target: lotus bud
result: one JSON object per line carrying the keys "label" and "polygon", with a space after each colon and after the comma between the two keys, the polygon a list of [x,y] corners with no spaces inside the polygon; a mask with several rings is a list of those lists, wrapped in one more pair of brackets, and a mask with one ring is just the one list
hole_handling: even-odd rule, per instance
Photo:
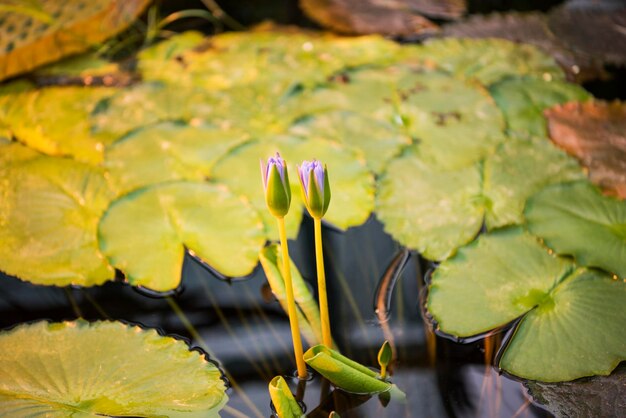
{"label": "lotus bud", "polygon": [[291,199],[291,192],[288,175],[287,167],[284,159],[282,159],[278,151],[275,157],[269,157],[266,166],[261,160],[261,169],[267,207],[274,216],[281,218],[285,216],[289,210]]}
{"label": "lotus bud", "polygon": [[328,175],[327,167],[322,165],[318,160],[310,161],[303,161],[302,165],[298,167],[299,178],[302,188],[302,196],[308,211],[311,216],[318,219],[322,218],[326,212],[329,206],[331,194]]}

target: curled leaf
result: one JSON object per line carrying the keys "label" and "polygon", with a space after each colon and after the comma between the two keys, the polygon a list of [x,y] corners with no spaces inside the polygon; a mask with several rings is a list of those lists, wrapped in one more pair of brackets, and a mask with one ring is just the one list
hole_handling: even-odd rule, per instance
{"label": "curled leaf", "polygon": [[269,384],[269,391],[272,402],[279,418],[299,418],[304,416],[304,414],[298,403],[295,399],[285,379],[281,376],[275,376]]}

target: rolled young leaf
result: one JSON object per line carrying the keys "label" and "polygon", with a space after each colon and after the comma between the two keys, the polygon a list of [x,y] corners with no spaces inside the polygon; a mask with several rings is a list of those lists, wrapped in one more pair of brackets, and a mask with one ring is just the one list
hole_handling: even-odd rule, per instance
{"label": "rolled young leaf", "polygon": [[344,356],[337,352],[322,345],[318,345],[309,349],[304,355],[305,362],[337,387],[345,391],[357,394],[374,394],[389,391],[392,385],[377,378],[378,374],[366,367]]}
{"label": "rolled young leaf", "polygon": [[299,418],[305,416],[297,401],[295,399],[285,380],[282,376],[276,376],[271,381],[268,387],[271,399],[277,414],[279,418]]}

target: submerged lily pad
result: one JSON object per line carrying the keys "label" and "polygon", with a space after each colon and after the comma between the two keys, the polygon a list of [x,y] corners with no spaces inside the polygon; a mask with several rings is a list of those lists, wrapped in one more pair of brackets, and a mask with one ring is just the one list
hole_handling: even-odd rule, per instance
{"label": "submerged lily pad", "polygon": [[505,117],[509,134],[516,134],[524,136],[538,136],[543,137],[547,136],[546,118],[542,115],[544,110],[556,104],[573,101],[589,100],[592,96],[580,86],[562,81],[548,79],[548,80],[524,78],[517,78],[503,81],[490,87],[490,91]]}
{"label": "submerged lily pad", "polygon": [[626,355],[626,348],[623,343],[626,338],[624,301],[626,297],[626,282],[611,279],[606,273],[575,267],[571,261],[552,255],[534,238],[518,228],[495,232],[481,237],[474,243],[460,250],[455,257],[441,264],[433,274],[426,306],[442,332],[461,337],[473,336],[507,324],[518,317],[522,317],[500,358],[500,367],[517,376],[538,381],[562,381],[598,374],[609,374]]}
{"label": "submerged lily pad", "polygon": [[0,240],[0,269],[6,273],[37,284],[62,286],[71,284],[85,286],[97,285],[113,278],[115,273],[98,250],[96,230],[99,218],[106,208],[112,196],[104,178],[102,170],[70,160],[37,155],[34,151],[17,144],[1,146],[0,169],[1,176],[0,187]]}
{"label": "submerged lily pad", "polygon": [[582,103],[572,102],[547,109],[544,113],[548,121],[548,126],[550,137],[555,143],[580,160],[585,166],[589,168],[591,181],[603,188],[607,192],[626,200],[626,104],[618,101],[611,103],[598,100],[594,100]]}
{"label": "submerged lily pad", "polygon": [[488,200],[486,216],[486,224],[488,229],[516,224],[524,223],[523,209],[527,199],[533,194],[549,184],[585,179],[585,175],[582,169],[575,160],[552,145],[548,139],[540,138],[527,139],[513,138],[508,138],[495,154],[486,159],[484,169],[484,193]]}
{"label": "submerged lily pad", "polygon": [[41,322],[25,325],[0,333],[0,350],[3,354],[0,361],[0,413],[5,416],[20,417],[44,416],[58,418],[72,416],[90,417],[101,416],[163,416],[180,418],[187,417],[219,417],[219,411],[227,401],[226,388],[219,369],[196,351],[191,351],[185,343],[170,337],[161,336],[155,331],[116,322],[90,322],[80,320],[73,322],[53,323]]}
{"label": "submerged lily pad", "polygon": [[604,196],[593,186],[585,181],[551,186],[544,189],[529,199],[525,211],[530,231],[544,239],[547,245],[554,249],[557,253],[571,255],[582,265],[599,267],[626,279],[626,202]]}
{"label": "submerged lily pad", "polygon": [[201,181],[209,177],[211,169],[215,162],[230,150],[248,139],[248,134],[232,130],[224,131],[205,125],[195,126],[171,123],[161,123],[135,131],[106,149],[104,166],[108,172],[110,181],[117,193],[122,194],[148,185],[175,180],[196,180]]}
{"label": "submerged lily pad", "polygon": [[101,250],[109,259],[112,265],[123,271],[131,285],[145,287],[157,291],[167,291],[177,288],[180,282],[184,255],[186,249],[207,263],[220,273],[230,277],[244,276],[252,272],[258,261],[258,253],[265,241],[261,223],[256,211],[241,199],[231,194],[224,186],[206,183],[181,181],[161,184],[140,189],[115,201],[103,216],[99,225],[99,242]]}
{"label": "submerged lily pad", "polygon": [[526,76],[537,78],[564,79],[563,72],[553,59],[533,46],[525,44],[518,44],[500,39],[461,39],[447,38],[434,40],[425,43],[423,47],[416,49],[412,54],[446,71],[458,76],[477,80],[485,85],[489,85],[511,76]]}
{"label": "submerged lily pad", "polygon": [[279,238],[275,218],[267,211],[258,161],[279,152],[288,164],[293,197],[289,213],[285,218],[288,235],[291,239],[297,235],[304,205],[301,200],[301,195],[296,166],[305,160],[316,158],[328,166],[329,175],[333,197],[324,219],[340,228],[347,228],[365,223],[372,211],[374,203],[374,178],[368,170],[361,155],[334,142],[320,139],[304,139],[287,136],[274,136],[247,143],[233,150],[217,163],[213,170],[213,176],[216,180],[225,184],[234,192],[244,195],[260,213],[269,237],[273,239]]}
{"label": "submerged lily pad", "polygon": [[116,91],[108,88],[61,87],[51,87],[38,90],[27,91],[3,101],[4,112],[0,109],[0,114],[4,113],[4,122],[18,140],[37,150],[50,155],[61,156],[71,156],[81,161],[95,164],[102,161],[104,147],[115,138],[111,136],[94,134],[91,130],[88,117],[90,112],[94,110],[99,101],[112,95]]}

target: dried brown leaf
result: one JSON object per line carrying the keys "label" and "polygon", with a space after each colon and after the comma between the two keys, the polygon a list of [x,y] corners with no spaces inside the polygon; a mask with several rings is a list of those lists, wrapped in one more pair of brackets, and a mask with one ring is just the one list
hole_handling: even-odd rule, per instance
{"label": "dried brown leaf", "polygon": [[553,141],[569,153],[577,157],[585,166],[589,168],[591,180],[603,188],[607,193],[616,195],[622,199],[626,199],[626,103],[620,102],[609,103],[597,100],[586,102],[572,102],[562,105],[558,105],[543,112],[548,120],[548,127],[550,136]]}

